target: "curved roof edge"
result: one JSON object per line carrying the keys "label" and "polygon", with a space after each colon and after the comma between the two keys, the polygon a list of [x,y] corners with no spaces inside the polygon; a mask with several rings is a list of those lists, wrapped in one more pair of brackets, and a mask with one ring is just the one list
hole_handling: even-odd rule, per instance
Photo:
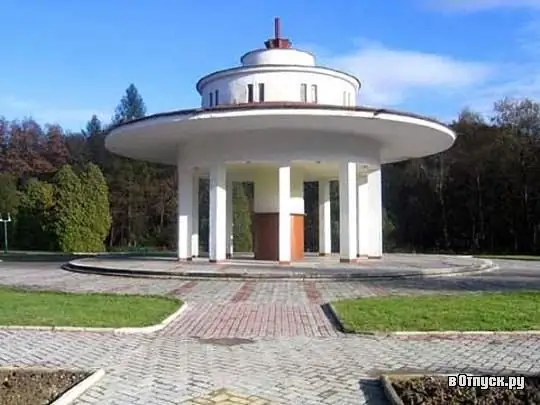
{"label": "curved roof edge", "polygon": [[164,118],[172,116],[192,116],[212,112],[240,111],[247,110],[258,110],[291,109],[341,111],[364,112],[371,112],[375,115],[386,113],[406,117],[419,119],[440,125],[449,129],[449,125],[442,122],[434,118],[408,112],[391,109],[360,106],[339,106],[292,102],[260,102],[256,103],[248,103],[224,105],[220,105],[209,108],[198,108],[178,110],[153,114],[114,125],[107,130],[106,135],[121,127],[127,126],[134,123],[141,122],[158,118]]}

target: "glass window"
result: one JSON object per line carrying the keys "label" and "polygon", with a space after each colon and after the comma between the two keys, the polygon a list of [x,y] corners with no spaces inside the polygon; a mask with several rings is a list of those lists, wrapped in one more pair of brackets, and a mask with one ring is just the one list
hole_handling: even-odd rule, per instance
{"label": "glass window", "polygon": [[301,102],[307,102],[307,84],[303,83],[301,85]]}
{"label": "glass window", "polygon": [[249,103],[253,103],[254,99],[254,91],[253,84],[248,84],[247,87],[248,88],[247,101]]}
{"label": "glass window", "polygon": [[217,105],[219,104],[219,90],[216,89],[215,92],[214,101],[216,106]]}
{"label": "glass window", "polygon": [[258,85],[259,93],[259,97],[258,101],[260,102],[264,102],[265,100],[265,90],[263,82]]}
{"label": "glass window", "polygon": [[212,107],[213,105],[213,92],[209,93],[209,107]]}
{"label": "glass window", "polygon": [[313,103],[317,103],[318,101],[318,92],[317,85],[312,85],[311,88],[311,100]]}

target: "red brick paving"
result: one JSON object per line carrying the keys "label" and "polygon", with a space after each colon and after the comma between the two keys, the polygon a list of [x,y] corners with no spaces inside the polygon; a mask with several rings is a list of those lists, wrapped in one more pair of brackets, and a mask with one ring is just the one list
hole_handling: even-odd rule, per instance
{"label": "red brick paving", "polygon": [[252,281],[248,282],[245,282],[236,293],[232,298],[231,301],[232,303],[236,303],[244,301],[247,301],[255,289],[256,283]]}
{"label": "red brick paving", "polygon": [[170,291],[168,294],[173,295],[180,295],[192,290],[199,283],[196,281],[192,281],[185,283],[178,287]]}
{"label": "red brick paving", "polygon": [[308,336],[319,337],[336,336],[338,333],[325,315],[321,307],[313,304],[307,305],[273,303],[269,304],[262,304],[242,302],[233,302],[221,305],[215,304],[192,304],[180,318],[160,333],[164,335],[175,336],[184,336],[205,338],[238,337],[246,338],[255,337],[273,337]]}
{"label": "red brick paving", "polygon": [[312,281],[308,281],[304,285],[305,292],[310,303],[314,304],[318,304],[322,303],[322,295],[318,288],[317,287],[316,283]]}

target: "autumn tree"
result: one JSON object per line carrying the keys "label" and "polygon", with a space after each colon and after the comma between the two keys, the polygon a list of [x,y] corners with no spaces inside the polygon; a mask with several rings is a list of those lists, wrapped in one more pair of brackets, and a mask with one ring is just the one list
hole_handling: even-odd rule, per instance
{"label": "autumn tree", "polygon": [[43,154],[42,154],[49,164],[49,169],[52,171],[56,171],[64,165],[68,163],[69,153],[66,144],[66,138],[61,127],[57,125],[47,125],[44,136],[44,142],[45,142]]}

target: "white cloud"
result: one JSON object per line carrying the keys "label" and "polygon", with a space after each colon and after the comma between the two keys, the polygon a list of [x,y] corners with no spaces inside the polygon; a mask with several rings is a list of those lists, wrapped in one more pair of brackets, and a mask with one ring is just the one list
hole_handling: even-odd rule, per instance
{"label": "white cloud", "polygon": [[327,54],[316,46],[307,49],[316,50],[320,64],[334,67],[351,73],[358,77],[363,83],[359,99],[360,104],[365,105],[409,109],[412,103],[416,111],[419,105],[426,110],[417,112],[441,117],[455,114],[464,108],[468,107],[482,114],[488,114],[492,112],[493,103],[505,97],[540,99],[540,27],[540,18],[513,33],[517,54],[515,60],[496,60],[489,63],[481,60],[465,60],[445,54],[429,53],[411,49],[390,48],[383,44],[366,41],[360,42],[357,47],[343,54],[337,55]]}
{"label": "white cloud", "polygon": [[482,11],[495,8],[540,8],[540,0],[421,0],[424,5],[432,9],[436,9],[444,11],[473,12]]}
{"label": "white cloud", "polygon": [[47,107],[39,103],[31,101],[18,99],[14,97],[5,97],[0,100],[0,105],[2,112],[12,115],[5,118],[12,118],[31,117],[41,124],[59,124],[66,129],[77,131],[84,127],[87,121],[89,121],[93,114],[103,121],[108,121],[111,114],[103,111],[85,108],[69,108]]}
{"label": "white cloud", "polygon": [[363,42],[357,49],[343,55],[320,57],[322,63],[351,73],[356,76],[362,81],[361,100],[362,104],[388,106],[396,106],[404,103],[421,93],[427,92],[433,96],[447,95],[465,92],[486,82],[495,72],[496,68],[489,64],[477,61],[460,60],[451,56],[408,50],[392,49],[377,43]]}

